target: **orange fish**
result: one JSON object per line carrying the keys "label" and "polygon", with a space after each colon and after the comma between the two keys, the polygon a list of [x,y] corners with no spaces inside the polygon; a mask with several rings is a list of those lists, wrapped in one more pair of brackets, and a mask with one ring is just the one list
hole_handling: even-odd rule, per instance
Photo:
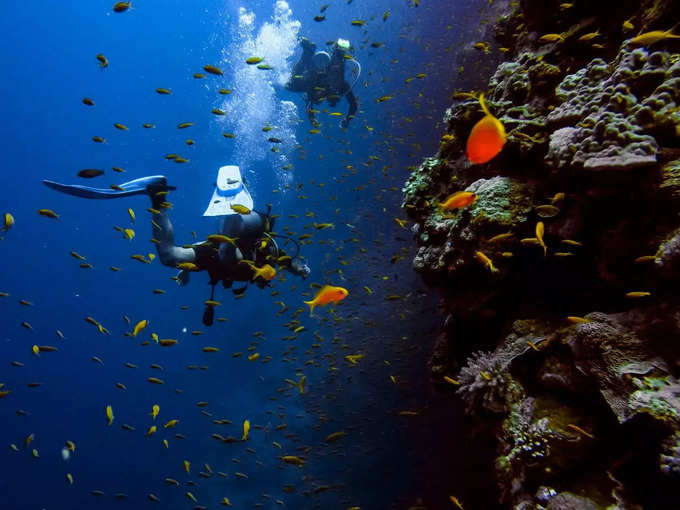
{"label": "orange fish", "polygon": [[332,303],[338,302],[344,299],[349,294],[348,290],[342,287],[326,285],[320,289],[311,301],[304,301],[310,308],[310,315],[312,314],[315,307],[318,306],[323,306]]}
{"label": "orange fish", "polygon": [[486,116],[476,123],[471,132],[467,141],[466,153],[469,161],[474,164],[482,164],[488,162],[500,152],[506,142],[506,135],[504,127],[500,121],[490,113],[485,103],[483,93],[479,98],[480,105]]}
{"label": "orange fish", "polygon": [[478,197],[474,193],[466,191],[460,191],[451,195],[443,202],[439,204],[441,208],[448,210],[453,210],[453,209],[466,207],[472,204],[476,201]]}

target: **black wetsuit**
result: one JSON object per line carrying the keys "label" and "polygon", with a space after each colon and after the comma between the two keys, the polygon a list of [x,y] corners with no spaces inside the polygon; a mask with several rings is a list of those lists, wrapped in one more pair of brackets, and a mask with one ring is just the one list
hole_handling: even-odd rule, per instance
{"label": "black wetsuit", "polygon": [[344,78],[345,70],[345,52],[335,45],[331,56],[329,66],[325,69],[318,69],[314,66],[313,59],[316,47],[312,43],[303,44],[303,53],[300,59],[294,66],[291,72],[291,78],[286,85],[286,89],[296,92],[306,92],[306,110],[310,121],[313,125],[317,125],[313,110],[313,106],[327,100],[333,108],[344,95],[349,103],[349,109],[347,115],[343,121],[343,127],[347,127],[349,122],[354,116],[358,107],[358,100],[352,91],[351,86]]}
{"label": "black wetsuit", "polygon": [[[214,285],[221,281],[225,288],[230,287],[234,281],[250,282],[254,275],[254,270],[251,265],[240,260],[252,261],[257,268],[269,263],[273,267],[280,265],[277,259],[286,253],[280,252],[272,240],[265,236],[272,231],[273,221],[270,216],[253,210],[249,215],[231,215],[223,219],[220,231],[224,235],[235,238],[234,244],[208,242],[193,246],[196,256],[194,262],[200,270],[206,270],[210,276],[210,283]],[[260,287],[264,287],[268,282],[259,277],[256,282]],[[241,258],[237,254],[236,249],[240,250]]]}
{"label": "black wetsuit", "polygon": [[[152,219],[152,234],[157,241],[156,246],[160,261],[165,265],[172,267],[184,262],[196,264],[198,271],[207,271],[210,276],[210,282],[213,286],[221,281],[225,287],[230,287],[233,281],[251,282],[255,273],[252,265],[239,260],[249,260],[259,269],[265,264],[284,269],[304,278],[310,272],[302,260],[286,258],[284,252],[280,250],[270,235],[273,228],[273,219],[271,215],[252,211],[248,214],[233,214],[223,217],[218,233],[235,239],[234,244],[209,242],[188,246],[175,246],[174,241],[174,229],[165,209],[162,205],[163,195],[157,195],[150,189],[154,212]],[[255,282],[262,288],[269,283],[259,277]]]}

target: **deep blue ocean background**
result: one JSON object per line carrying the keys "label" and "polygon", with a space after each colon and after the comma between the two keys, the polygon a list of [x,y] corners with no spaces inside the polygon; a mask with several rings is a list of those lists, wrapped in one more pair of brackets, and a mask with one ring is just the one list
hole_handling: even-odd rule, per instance
{"label": "deep blue ocean background", "polygon": [[[12,393],[0,400],[0,489],[3,509],[194,508],[186,493],[191,490],[200,505],[215,509],[226,495],[235,508],[409,508],[451,508],[450,493],[464,502],[466,508],[492,508],[495,498],[487,445],[477,443],[454,399],[433,393],[425,365],[441,319],[436,300],[411,269],[412,234],[393,219],[404,219],[400,190],[411,166],[437,151],[443,115],[457,79],[482,70],[460,72],[456,52],[473,41],[488,1],[387,1],[329,1],[324,22],[313,21],[323,2],[139,0],[128,13],[113,13],[113,0],[12,2],[0,20],[2,178],[0,213],[12,212],[17,222],[0,243],[0,290],[10,295],[0,299],[0,382]],[[42,179],[104,187],[147,175],[164,174],[177,189],[168,196],[178,245],[215,233],[216,219],[202,218],[219,166],[240,164],[258,210],[271,202],[278,232],[287,226],[298,235],[310,233],[314,242],[301,248],[313,272],[305,282],[289,274],[266,290],[251,286],[241,300],[218,286],[215,298],[223,303],[215,315],[229,319],[206,329],[201,323],[204,300],[210,297],[206,274],[195,274],[184,289],[170,279],[177,272],[158,263],[141,264],[129,255],[153,253],[146,196],[100,201],[62,195],[41,185]],[[298,32],[320,45],[342,36],[350,40],[363,69],[354,90],[361,103],[359,113],[344,133],[335,117],[319,113],[322,134],[310,136],[302,96],[284,91],[277,82],[297,57]],[[301,301],[310,299],[312,282],[342,285],[351,291],[344,303],[311,316]],[[249,441],[223,445],[211,437],[213,433],[240,438],[244,418],[253,424]],[[285,325],[298,308],[306,309],[296,318],[307,328],[293,340],[281,340],[292,333]],[[276,70],[263,72],[245,64],[245,57],[265,54]],[[135,339],[122,316],[149,321],[149,327]],[[141,345],[153,333],[180,341],[177,346]],[[75,175],[82,168],[103,168],[107,174],[87,182]],[[160,405],[156,435],[145,437],[153,404]],[[220,66],[225,75],[194,79],[206,64]],[[308,460],[302,469],[279,461],[280,455],[300,455]],[[302,395],[284,381],[307,377],[307,391]],[[66,440],[75,441],[76,451],[67,462],[60,454]],[[229,477],[200,478],[205,463]],[[104,336],[83,319],[91,315],[112,333]],[[59,351],[32,355],[33,344],[57,346]],[[128,242],[113,226],[135,229],[136,237]],[[94,268],[83,269],[69,251],[81,253]],[[269,136],[281,137],[280,153],[270,152]],[[191,161],[180,165],[163,157],[177,152]],[[334,222],[334,230],[313,230],[311,222]],[[37,215],[40,207],[56,211],[59,221]],[[343,430],[348,435],[328,445],[326,435]],[[357,366],[345,362],[344,355],[364,353]],[[252,344],[261,357],[255,363],[245,359]],[[105,406],[114,409],[115,423],[107,427]],[[103,53],[110,65],[101,70],[94,56]],[[172,418],[181,420],[175,429],[160,427]],[[165,486],[165,477],[177,479],[182,487]],[[165,385],[148,384],[149,376],[163,378]],[[172,95],[157,95],[157,86],[172,89]],[[36,438],[27,450],[23,440],[32,432]],[[176,125],[187,120],[196,125],[180,131]],[[219,353],[203,353],[203,346],[218,346]],[[367,21],[363,28],[349,25],[354,18]],[[213,419],[230,419],[233,425],[214,425]],[[130,127],[128,132],[113,128],[115,121]],[[212,108],[225,109],[227,116],[212,115]],[[106,138],[105,145],[91,142],[94,135]],[[95,107],[83,105],[82,97],[93,98]],[[218,88],[233,89],[232,95],[218,95]],[[345,100],[331,110],[347,112]],[[191,461],[191,473],[184,473],[183,460]],[[395,97],[379,104],[374,100],[387,94]],[[136,222],[132,226],[127,208],[135,210]],[[278,299],[290,308],[281,316]]]}

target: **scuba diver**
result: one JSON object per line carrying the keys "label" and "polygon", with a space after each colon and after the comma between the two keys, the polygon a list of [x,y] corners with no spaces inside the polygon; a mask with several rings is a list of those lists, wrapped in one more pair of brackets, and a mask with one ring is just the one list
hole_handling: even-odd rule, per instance
{"label": "scuba diver", "polygon": [[[270,213],[270,206],[265,214],[252,210],[253,200],[243,182],[239,166],[223,166],[219,170],[213,194],[204,216],[220,218],[219,234],[208,235],[208,241],[178,247],[174,243],[174,230],[167,212],[170,205],[166,200],[167,192],[177,189],[167,184],[167,179],[163,176],[144,177],[120,185],[113,189],[100,189],[77,185],[66,185],[47,180],[42,181],[50,188],[75,196],[97,199],[116,198],[144,194],[149,195],[151,200],[152,232],[158,255],[162,264],[181,269],[175,279],[180,286],[187,285],[191,272],[207,271],[210,277],[211,294],[203,315],[203,323],[207,326],[212,325],[214,316],[214,292],[216,284],[222,282],[223,288],[230,288],[234,282],[246,282],[244,287],[232,290],[237,295],[243,294],[251,281],[263,289],[276,274],[275,265],[305,279],[310,273],[310,269],[299,255],[299,246],[293,238],[272,232],[274,219]],[[291,257],[282,251],[276,241],[277,236],[295,242],[297,252]]]}
{"label": "scuba diver", "polygon": [[333,108],[344,95],[349,103],[349,111],[341,123],[341,128],[347,128],[357,109],[358,105],[357,99],[352,91],[352,87],[358,79],[361,68],[360,64],[349,55],[350,43],[344,39],[339,39],[333,43],[331,55],[324,51],[316,51],[316,45],[307,38],[301,37],[300,42],[303,51],[302,55],[291,71],[291,77],[284,88],[294,92],[305,92],[306,110],[310,121],[315,127],[319,124],[316,120],[314,114],[314,106],[326,100]]}

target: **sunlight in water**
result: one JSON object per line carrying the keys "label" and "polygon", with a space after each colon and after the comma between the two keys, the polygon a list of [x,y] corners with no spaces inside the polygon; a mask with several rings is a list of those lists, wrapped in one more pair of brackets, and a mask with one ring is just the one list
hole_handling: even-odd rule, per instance
{"label": "sunlight in water", "polygon": [[[290,74],[290,59],[297,46],[297,37],[301,23],[293,18],[293,14],[287,2],[280,0],[275,2],[272,18],[258,27],[255,13],[244,7],[239,7],[239,20],[233,36],[234,44],[224,50],[225,60],[230,64],[234,79],[234,94],[226,97],[223,108],[227,112],[224,131],[233,133],[235,137],[234,163],[239,165],[251,185],[261,182],[280,185],[292,180],[292,173],[283,169],[289,162],[291,153],[297,143],[295,132],[298,116],[296,104],[278,99],[276,87],[283,87]],[[257,65],[248,65],[245,60],[251,57],[261,57],[263,65],[272,66],[271,70],[258,69]],[[277,138],[282,143],[271,143],[268,138]],[[262,130],[267,126],[272,128],[267,131]],[[276,148],[277,152],[272,152],[271,148]]]}

